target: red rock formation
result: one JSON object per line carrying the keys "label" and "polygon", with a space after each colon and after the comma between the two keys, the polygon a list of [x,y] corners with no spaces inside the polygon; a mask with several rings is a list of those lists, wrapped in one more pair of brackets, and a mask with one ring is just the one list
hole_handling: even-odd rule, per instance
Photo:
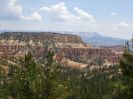
{"label": "red rock formation", "polygon": [[[64,57],[68,58],[75,61],[88,63],[86,62],[91,59],[97,57],[102,59],[107,60],[108,63],[113,64],[119,63],[120,60],[122,56],[121,55],[123,54],[119,53],[115,53],[121,51],[121,49],[120,48],[112,47],[97,48],[93,48],[87,45],[82,41],[80,37],[75,35],[61,34],[53,33],[55,34],[43,33],[39,33],[41,34],[35,33],[18,33],[14,32],[14,33],[1,34],[1,35],[5,41],[1,41],[0,46],[0,56],[3,57],[15,58],[18,57],[23,57],[29,50],[33,52],[33,53],[37,58],[42,57],[43,53],[45,53],[45,46],[46,46],[44,41],[53,41],[50,43],[55,43],[47,46],[50,47],[52,47],[55,51],[55,59],[60,62]],[[8,39],[6,38],[11,38],[15,41],[12,41],[12,43],[8,42]],[[37,44],[40,42],[41,42],[41,44]],[[77,46],[80,45],[79,47]],[[57,46],[58,45],[60,46]]]}

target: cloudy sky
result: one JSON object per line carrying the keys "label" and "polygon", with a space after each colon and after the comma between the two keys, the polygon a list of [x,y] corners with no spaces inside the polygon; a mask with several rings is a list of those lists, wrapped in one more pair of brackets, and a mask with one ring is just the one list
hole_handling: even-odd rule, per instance
{"label": "cloudy sky", "polygon": [[85,32],[98,32],[102,35],[115,37],[122,38],[131,38],[131,37],[133,33],[133,0],[0,0],[0,30],[30,30],[35,31],[33,30],[40,31],[75,31],[80,32],[78,31]]}

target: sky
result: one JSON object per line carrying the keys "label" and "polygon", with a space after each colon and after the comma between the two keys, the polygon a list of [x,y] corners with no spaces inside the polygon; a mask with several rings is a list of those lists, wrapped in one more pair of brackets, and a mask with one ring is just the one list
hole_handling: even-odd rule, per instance
{"label": "sky", "polygon": [[131,38],[133,34],[133,0],[0,0],[0,30],[12,30],[43,31],[59,31],[80,32],[84,32],[88,33],[93,32],[97,32],[101,34],[101,35],[127,39]]}

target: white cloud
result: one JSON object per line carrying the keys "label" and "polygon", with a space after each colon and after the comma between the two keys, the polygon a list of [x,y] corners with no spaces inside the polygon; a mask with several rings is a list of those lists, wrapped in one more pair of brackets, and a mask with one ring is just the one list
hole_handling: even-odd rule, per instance
{"label": "white cloud", "polygon": [[80,18],[82,19],[80,20],[84,19],[82,20],[87,20],[92,23],[96,22],[95,21],[94,17],[92,17],[94,16],[86,12],[81,9],[80,9],[77,7],[75,7],[74,10],[78,13]]}
{"label": "white cloud", "polygon": [[3,9],[1,10],[0,11],[0,20],[11,20],[22,19],[26,19],[31,21],[32,20],[41,20],[41,16],[36,12],[29,16],[24,16],[23,13],[24,15],[23,10],[22,4],[21,6],[17,1],[18,0],[0,0],[0,9]]}
{"label": "white cloud", "polygon": [[111,15],[114,16],[118,16],[118,14],[114,12],[112,12]]}
{"label": "white cloud", "polygon": [[87,23],[92,23],[90,24],[94,23],[95,20],[93,16],[82,10],[77,7],[74,8],[74,12],[75,10],[78,15],[73,15],[75,14],[70,13],[64,2],[60,2],[60,3],[53,5],[52,5],[48,7],[44,6],[39,9],[41,11],[43,11],[48,12],[52,14],[52,18],[55,20],[59,20],[67,22],[80,23],[84,22],[84,24]]}
{"label": "white cloud", "polygon": [[46,11],[52,11],[52,9],[48,7],[47,7],[43,6],[45,7],[39,8],[39,10]]}
{"label": "white cloud", "polygon": [[63,2],[60,2],[60,3],[53,5],[52,5],[49,7],[45,7],[45,6],[41,8],[40,9],[40,10],[50,12],[53,14],[54,18],[55,19],[59,20],[66,21],[78,20],[80,18],[76,16],[75,16],[69,12],[67,8]]}
{"label": "white cloud", "polygon": [[19,19],[22,14],[22,10],[23,10],[22,6],[18,4],[16,0],[0,0],[0,10],[1,8],[0,12],[1,14],[0,15],[0,19],[7,19],[5,20],[10,19]]}
{"label": "white cloud", "polygon": [[41,15],[37,12],[35,12],[31,15],[26,17],[27,16],[22,16],[23,19],[29,21],[41,21],[42,19]]}
{"label": "white cloud", "polygon": [[117,28],[129,28],[133,27],[133,25],[123,22],[121,22],[115,26],[119,27]]}

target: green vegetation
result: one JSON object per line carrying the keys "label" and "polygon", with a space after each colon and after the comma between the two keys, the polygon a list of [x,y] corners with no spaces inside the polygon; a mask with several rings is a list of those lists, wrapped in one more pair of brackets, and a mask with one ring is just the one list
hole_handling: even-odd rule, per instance
{"label": "green vegetation", "polygon": [[[54,61],[53,57],[55,52],[49,51],[45,54],[43,59],[40,61],[35,58],[34,57],[30,52],[22,59],[16,62],[17,66],[12,65],[8,63],[9,69],[9,73],[5,73],[3,69],[1,67],[0,70],[0,99],[54,99],[132,99],[133,97],[132,92],[133,94],[133,54],[129,47],[127,42],[127,46],[124,55],[123,54],[124,57],[120,63],[120,65],[112,66],[108,67],[106,66],[102,67],[99,63],[99,68],[91,69],[88,67],[84,69],[70,68],[72,67],[62,66],[60,64]],[[7,62],[1,59],[0,63],[1,65],[6,64],[7,66]]]}
{"label": "green vegetation", "polygon": [[[53,52],[48,52],[48,53],[45,58],[45,63],[43,64],[39,64],[34,58],[30,52],[26,55],[25,54],[25,58],[20,60],[18,65],[19,67],[10,66],[10,72],[11,70],[13,73],[11,78],[11,72],[8,74],[8,78],[3,79],[5,78],[1,75],[6,74],[1,72],[0,81],[2,82],[0,86],[0,97],[3,99],[7,99],[10,97],[12,97],[14,99],[66,99],[69,93],[69,89],[67,88],[66,81],[61,81],[61,79],[59,79],[60,69],[60,65],[53,61]],[[12,67],[12,70],[11,68]],[[61,93],[63,94],[60,94]]]}
{"label": "green vegetation", "polygon": [[118,99],[118,98],[123,99],[133,99],[133,54],[132,50],[131,50],[128,42],[126,42],[126,46],[125,51],[123,55],[123,58],[120,63],[120,66],[119,66],[121,70],[122,74],[122,79],[115,83],[116,91],[117,92],[115,98]]}

